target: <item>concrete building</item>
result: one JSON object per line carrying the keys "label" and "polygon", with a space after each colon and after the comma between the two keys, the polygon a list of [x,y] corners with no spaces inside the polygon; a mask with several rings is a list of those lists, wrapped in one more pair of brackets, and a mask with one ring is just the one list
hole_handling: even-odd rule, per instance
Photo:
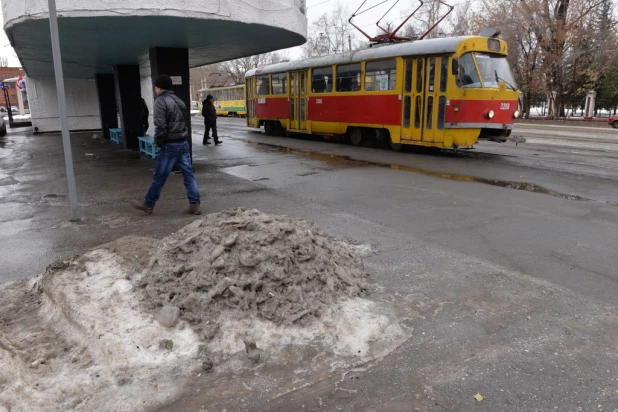
{"label": "concrete building", "polygon": [[[304,0],[57,0],[58,19],[70,129],[75,130],[103,129],[106,136],[109,128],[122,127],[127,147],[137,147],[137,137],[144,132],[141,123],[141,98],[145,99],[152,114],[153,92],[152,78],[164,73],[174,77],[174,91],[190,106],[189,68],[299,45],[305,42],[307,23]],[[40,132],[56,131],[60,129],[50,36],[47,0],[2,0],[4,28],[27,75],[27,86],[33,127]]]}

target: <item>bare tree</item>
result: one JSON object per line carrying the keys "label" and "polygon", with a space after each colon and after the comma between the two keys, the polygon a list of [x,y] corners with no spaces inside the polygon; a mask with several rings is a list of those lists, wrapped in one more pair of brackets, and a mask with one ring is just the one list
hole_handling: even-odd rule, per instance
{"label": "bare tree", "polygon": [[199,90],[212,87],[222,80],[221,79],[225,72],[221,68],[219,64],[210,65],[193,68],[190,71],[191,87],[193,95],[191,99],[199,100]]}
{"label": "bare tree", "polygon": [[508,58],[516,80],[523,94],[522,105],[522,113],[525,117],[529,116],[533,100],[541,96],[545,96],[546,90],[545,77],[542,68],[543,57],[541,45],[538,39],[534,23],[518,5],[521,0],[503,0],[498,2],[485,0],[482,4],[481,12],[471,14],[471,18],[467,24],[472,33],[478,33],[482,27],[498,27],[502,29],[501,36],[509,46],[509,54]]}
{"label": "bare tree", "polygon": [[243,83],[245,79],[245,75],[248,71],[265,65],[277,63],[287,59],[287,56],[279,52],[271,52],[268,53],[245,57],[238,59],[224,62],[219,65],[221,71],[225,77],[224,82],[227,83],[231,81],[234,84],[238,84]]}
{"label": "bare tree", "polygon": [[340,2],[331,13],[324,13],[314,23],[309,26],[308,31],[307,43],[303,47],[303,51],[304,57],[314,57],[354,50],[361,48],[362,44],[355,38],[355,33],[354,28],[347,22],[352,13],[345,7]]}

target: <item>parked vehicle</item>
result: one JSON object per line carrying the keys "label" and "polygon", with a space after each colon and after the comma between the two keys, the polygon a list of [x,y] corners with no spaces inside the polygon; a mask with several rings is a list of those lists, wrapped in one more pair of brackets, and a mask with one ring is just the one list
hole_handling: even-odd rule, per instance
{"label": "parked vehicle", "polygon": [[615,116],[610,116],[609,119],[608,123],[614,128],[617,128],[618,130],[618,115],[613,115]]}

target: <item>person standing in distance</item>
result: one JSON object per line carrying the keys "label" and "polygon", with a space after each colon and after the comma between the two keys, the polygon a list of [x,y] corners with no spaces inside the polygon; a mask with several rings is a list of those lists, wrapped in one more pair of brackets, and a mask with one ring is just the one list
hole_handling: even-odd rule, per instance
{"label": "person standing in distance", "polygon": [[172,92],[172,79],[167,75],[160,75],[155,80],[154,85],[157,96],[153,107],[153,118],[155,126],[154,140],[159,150],[151,185],[143,201],[135,200],[131,202],[133,207],[151,215],[167,179],[174,166],[178,165],[183,177],[189,204],[188,213],[196,215],[201,214],[200,207],[200,197],[196,181],[193,174],[188,142],[189,133],[184,114],[187,110],[185,103]]}
{"label": "person standing in distance", "polygon": [[202,114],[204,118],[205,130],[203,141],[203,145],[207,145],[210,144],[209,138],[210,130],[212,128],[212,136],[216,146],[221,144],[218,137],[216,122],[217,118],[216,109],[214,105],[214,99],[212,95],[208,95],[206,99],[202,103]]}

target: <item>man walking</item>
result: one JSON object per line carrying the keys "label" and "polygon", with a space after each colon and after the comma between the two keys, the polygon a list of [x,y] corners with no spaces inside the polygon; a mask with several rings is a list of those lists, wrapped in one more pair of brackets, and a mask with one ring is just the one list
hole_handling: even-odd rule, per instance
{"label": "man walking", "polygon": [[207,145],[210,144],[209,138],[210,130],[212,128],[212,136],[216,145],[220,145],[221,143],[219,140],[217,131],[216,120],[217,120],[216,109],[214,105],[214,99],[212,95],[208,95],[206,99],[202,104],[202,114],[204,118],[205,130],[203,141],[203,145]]}
{"label": "man walking", "polygon": [[160,149],[157,155],[157,161],[151,185],[143,201],[132,200],[131,204],[135,208],[148,214],[152,214],[155,204],[159,198],[164,185],[173,167],[177,165],[183,175],[189,206],[188,213],[197,215],[201,214],[200,207],[200,197],[195,179],[192,170],[188,141],[189,134],[184,115],[187,109],[184,103],[172,90],[172,79],[167,75],[161,75],[156,78],[154,83],[157,96],[154,104],[153,113],[155,128],[155,134],[154,139],[155,143]]}

